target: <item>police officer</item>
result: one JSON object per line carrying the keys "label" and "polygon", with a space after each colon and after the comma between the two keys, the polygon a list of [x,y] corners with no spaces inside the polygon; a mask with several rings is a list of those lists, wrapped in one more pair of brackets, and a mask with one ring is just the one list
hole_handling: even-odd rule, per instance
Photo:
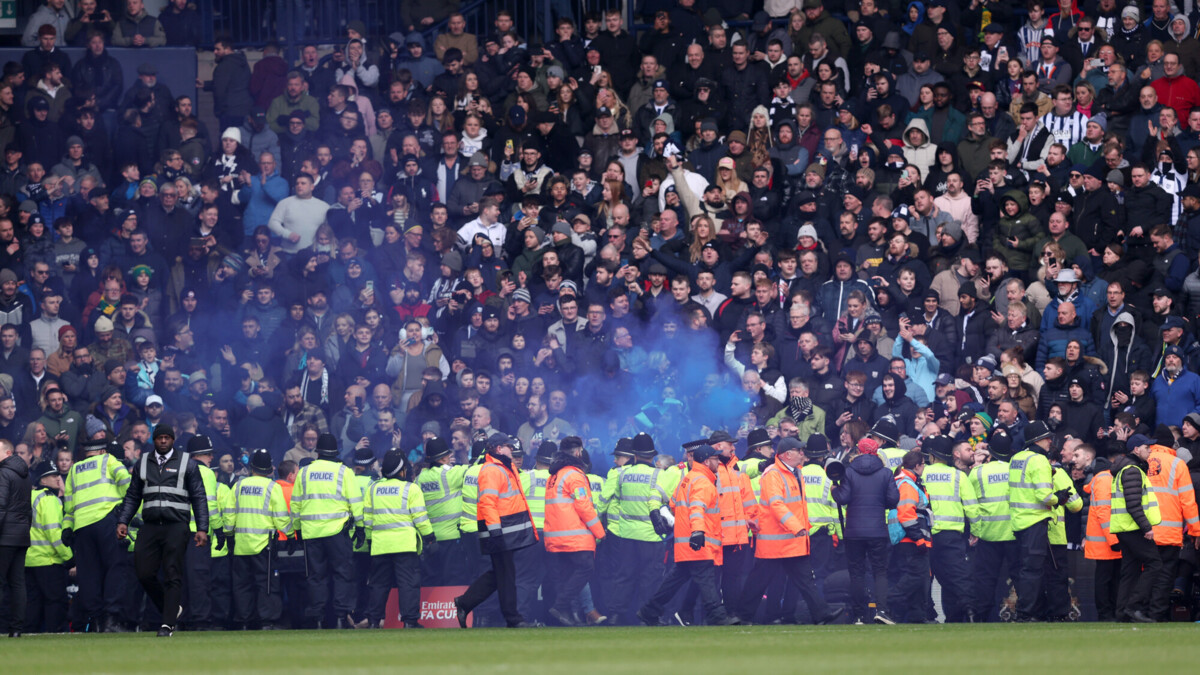
{"label": "police officer", "polygon": [[1050,568],[1047,572],[1043,587],[1044,602],[1043,618],[1050,621],[1068,621],[1072,608],[1070,596],[1067,548],[1067,533],[1065,511],[1076,513],[1082,509],[1083,501],[1076,491],[1072,480],[1061,464],[1061,448],[1055,448],[1051,455],[1052,463],[1052,485],[1058,503],[1052,510],[1053,516],[1049,522],[1048,529],[1049,553],[1051,560]]}
{"label": "police officer", "polygon": [[[208,545],[209,517],[208,503],[202,478],[197,463],[193,462],[188,452],[176,452],[173,446],[176,435],[170,425],[158,424],[153,433],[154,453],[143,453],[123,501],[116,529],[118,539],[125,540],[129,533],[128,525],[140,507],[143,516],[134,558],[135,572],[144,590],[163,618],[157,637],[171,637],[182,610],[181,606],[184,562],[189,538],[200,548]],[[189,523],[194,513],[197,531],[192,535]]]}
{"label": "police officer", "polygon": [[[514,558],[517,569],[517,587],[519,610],[522,616],[533,621],[539,620],[542,614],[538,599],[546,569],[544,546],[530,546],[516,552]],[[519,473],[522,487],[539,539],[542,539],[544,529],[546,490],[550,475],[549,466],[557,452],[557,445],[550,441],[542,441],[537,448],[533,470],[523,470]]]}
{"label": "police officer", "polygon": [[426,508],[422,490],[407,480],[406,463],[403,451],[393,449],[384,455],[381,479],[373,482],[367,489],[364,500],[364,522],[369,534],[371,563],[370,582],[370,599],[367,611],[369,628],[380,628],[384,619],[387,600],[391,588],[397,588],[400,615],[405,628],[424,628],[419,622],[421,578],[420,552],[423,546],[436,549],[438,545]]}
{"label": "police officer", "polygon": [[[334,611],[337,628],[354,628],[351,614],[354,609],[355,591],[352,549],[364,545],[366,537],[362,519],[362,492],[352,472],[340,462],[336,438],[329,434],[321,434],[317,443],[318,458],[299,472],[293,491],[291,506],[296,532],[304,540],[308,567],[307,583],[309,599],[306,616],[309,622],[324,628],[326,607],[329,602],[329,583],[332,578]],[[353,543],[349,534],[353,529]]]}
{"label": "police officer", "polygon": [[977,621],[995,622],[1000,620],[1003,600],[1009,595],[1008,580],[1015,582],[1019,574],[1019,555],[1010,519],[1009,496],[1009,464],[1012,454],[1012,438],[1001,428],[991,434],[988,444],[989,460],[970,471],[971,483],[977,497],[977,511],[970,518],[972,554],[973,600],[974,614]]}
{"label": "police officer", "polygon": [[652,439],[643,432],[630,441],[630,450],[635,456],[634,463],[624,465],[607,477],[603,490],[603,500],[607,506],[607,530],[613,536],[608,546],[616,566],[611,584],[608,612],[609,622],[618,625],[633,625],[630,606],[640,606],[656,588],[663,576],[663,555],[662,536],[656,533],[649,514],[657,511],[670,500],[664,485],[665,473],[652,465],[656,453]]}
{"label": "police officer", "polygon": [[1049,522],[1053,517],[1052,508],[1060,502],[1053,489],[1052,468],[1046,455],[1052,445],[1052,432],[1039,419],[1026,426],[1025,448],[1013,456],[1009,468],[1009,499],[1010,517],[1019,552],[1020,570],[1016,581],[1017,597],[1017,622],[1036,621],[1036,609],[1040,600],[1044,580],[1048,572],[1052,572],[1048,534]]}
{"label": "police officer", "polygon": [[742,622],[736,617],[729,615],[724,607],[716,580],[715,565],[721,561],[723,523],[716,484],[718,468],[723,464],[719,451],[709,444],[693,448],[689,471],[677,487],[671,500],[674,512],[674,565],[650,600],[636,611],[637,618],[646,625],[658,625],[665,605],[669,602],[683,585],[690,581],[698,588],[709,625],[737,625]]}
{"label": "police officer", "polygon": [[[227,584],[213,584],[214,560],[219,556],[224,557],[227,553],[224,534],[222,530],[224,520],[220,505],[220,489],[229,490],[223,483],[219,489],[214,472],[210,468],[213,457],[213,444],[207,435],[197,435],[188,439],[187,452],[197,463],[203,483],[209,512],[210,536],[216,542],[200,546],[188,547],[185,558],[186,584],[184,591],[184,624],[191,630],[205,630],[212,627],[217,595],[221,594],[224,598],[223,607],[228,608],[229,588]],[[191,531],[196,532],[194,513],[190,525]]]}
{"label": "police officer", "polygon": [[35,633],[47,633],[65,632],[67,628],[67,603],[68,568],[73,556],[72,550],[62,542],[63,506],[58,494],[63,484],[62,477],[52,463],[44,461],[33,467],[30,476],[35,486],[32,499],[32,521],[30,533],[31,543],[26,557],[27,597],[26,629]]}
{"label": "police officer", "polygon": [[874,437],[880,444],[878,455],[888,470],[894,472],[902,463],[905,451],[897,447],[900,434],[898,426],[889,416],[885,416],[875,423],[867,437]]}
{"label": "police officer", "polygon": [[232,575],[234,590],[234,624],[242,628],[253,627],[272,629],[278,627],[282,612],[282,589],[273,576],[271,558],[272,549],[277,544],[276,531],[291,535],[293,530],[292,520],[281,486],[271,479],[273,470],[270,454],[266,449],[258,449],[251,454],[248,465],[252,475],[243,478],[235,485],[229,507],[224,514],[224,527],[228,540],[226,546],[233,549]]}
{"label": "police officer", "polygon": [[455,456],[449,444],[439,436],[425,441],[425,456],[430,465],[419,473],[417,482],[422,492],[426,508],[438,546],[425,548],[423,552],[421,578],[428,585],[441,585],[460,584],[468,581],[464,562],[468,553],[463,549],[459,522],[463,508],[462,500],[463,484],[469,465],[455,465]]}
{"label": "police officer", "polygon": [[954,456],[962,452],[970,452],[970,445],[964,442],[957,444],[948,436],[940,435],[924,439],[922,449],[930,456],[930,463],[925,466],[922,478],[928,495],[933,519],[930,558],[932,573],[942,588],[942,603],[946,623],[974,622],[974,613],[971,606],[970,574],[967,559],[968,544],[965,524],[976,515],[977,499],[973,485],[968,476],[954,465]]}
{"label": "police officer", "polygon": [[514,551],[538,544],[538,538],[513,459],[517,442],[506,435],[497,433],[488,439],[488,448],[478,481],[477,525],[482,551],[490,557],[491,568],[475,579],[465,593],[454,600],[459,626],[465,628],[469,613],[494,593],[498,594],[502,614],[509,627],[534,627],[519,612],[517,605],[516,570],[514,564]]}
{"label": "police officer", "polygon": [[1109,529],[1117,538],[1121,546],[1122,557],[1117,605],[1117,618],[1125,617],[1135,623],[1153,623],[1156,619],[1149,614],[1152,586],[1161,573],[1162,563],[1155,541],[1154,526],[1161,523],[1160,510],[1145,469],[1154,441],[1142,434],[1136,434],[1127,441],[1127,454],[1116,457],[1112,465],[1113,478]]}
{"label": "police officer", "polygon": [[[356,628],[366,628],[368,621],[367,614],[370,597],[368,583],[371,571],[370,536],[368,531],[365,540],[360,544],[355,544],[352,553],[354,563],[356,592],[352,622]],[[355,481],[364,499],[371,485],[376,479],[372,469],[376,461],[374,451],[369,448],[355,448],[352,467]]]}
{"label": "police officer", "polygon": [[[477,440],[472,443],[470,458],[463,479],[461,498],[462,504],[458,527],[461,536],[465,571],[470,579],[474,579],[483,565],[477,527],[478,477],[483,465],[486,448],[486,440]],[[480,617],[476,616],[475,625],[480,625]]]}
{"label": "police officer", "polygon": [[130,486],[131,476],[119,460],[107,452],[107,440],[91,439],[83,445],[84,458],[71,466],[64,485],[64,516],[62,538],[65,545],[74,549],[79,589],[75,598],[80,607],[79,616],[90,631],[127,632],[120,619],[121,604],[125,594],[129,571],[127,555],[113,533],[117,525],[117,509]]}

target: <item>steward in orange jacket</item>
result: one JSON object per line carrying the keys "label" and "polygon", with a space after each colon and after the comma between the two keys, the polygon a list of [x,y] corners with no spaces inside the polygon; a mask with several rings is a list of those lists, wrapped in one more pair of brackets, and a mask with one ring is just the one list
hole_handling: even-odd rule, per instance
{"label": "steward in orange jacket", "polygon": [[559,453],[554,458],[549,468],[551,476],[547,484],[545,499],[545,517],[543,534],[550,568],[553,572],[556,596],[554,604],[549,610],[550,615],[561,624],[569,626],[579,625],[572,616],[571,606],[593,574],[596,542],[604,537],[605,533],[595,509],[584,459],[582,439],[572,436],[563,439]]}
{"label": "steward in orange jacket", "polygon": [[808,508],[802,485],[798,477],[798,469],[806,462],[805,444],[794,438],[786,438],[781,441],[773,462],[763,473],[759,482],[762,505],[758,511],[759,529],[756,536],[755,565],[744,588],[738,615],[744,623],[753,622],[760,601],[768,585],[782,574],[786,575],[797,588],[818,625],[833,622],[841,613],[831,614],[816,584],[810,556]]}
{"label": "steward in orange jacket", "polygon": [[711,446],[705,445],[694,449],[690,469],[677,487],[672,500],[675,520],[674,529],[674,565],[652,598],[637,611],[638,618],[647,625],[658,625],[664,607],[688,581],[692,581],[699,592],[709,625],[728,625],[741,624],[738,619],[729,615],[722,603],[720,592],[717,587],[715,568],[722,556],[721,519],[716,483],[717,471],[721,463],[718,451]]}
{"label": "steward in orange jacket", "polygon": [[478,477],[477,519],[481,551],[491,557],[491,568],[475,580],[464,594],[455,599],[459,625],[465,628],[468,614],[494,592],[498,592],[501,611],[509,627],[529,627],[517,608],[516,571],[513,561],[514,551],[533,545],[538,539],[533,520],[516,470],[513,466],[512,457],[515,441],[506,435],[497,433],[489,438],[486,457]]}
{"label": "steward in orange jacket", "polygon": [[[715,476],[721,513],[722,527],[723,557],[718,563],[722,568],[719,572],[722,596],[733,601],[741,597],[743,584],[753,564],[753,549],[750,543],[750,529],[757,529],[758,502],[747,474],[737,468],[738,459],[735,453],[735,441],[728,433],[718,430],[709,437],[709,444],[720,452],[721,464]],[[685,600],[685,606],[694,606]]]}
{"label": "steward in orange jacket", "polygon": [[1163,621],[1168,620],[1169,598],[1173,589],[1185,532],[1192,537],[1200,536],[1200,520],[1191,477],[1186,463],[1178,458],[1174,448],[1161,445],[1151,445],[1147,473],[1152,491],[1156,497],[1161,516],[1161,522],[1153,527],[1154,540],[1163,564],[1162,571],[1157,581],[1152,585],[1151,598],[1148,609],[1150,617]]}
{"label": "steward in orange jacket", "polygon": [[1111,492],[1113,476],[1107,468],[1095,474],[1084,490],[1090,497],[1083,547],[1085,559],[1095,560],[1094,595],[1098,621],[1116,621],[1117,594],[1119,587],[1119,576],[1122,553],[1114,548],[1120,545],[1116,536],[1109,531],[1109,524],[1111,508]]}
{"label": "steward in orange jacket", "polygon": [[898,523],[904,531],[904,536],[892,550],[896,559],[897,581],[889,589],[888,606],[898,622],[922,623],[926,620],[925,586],[930,579],[931,515],[928,496],[919,480],[924,470],[923,457],[919,451],[911,451],[904,456],[900,467],[895,471],[895,480],[900,495],[896,515]]}

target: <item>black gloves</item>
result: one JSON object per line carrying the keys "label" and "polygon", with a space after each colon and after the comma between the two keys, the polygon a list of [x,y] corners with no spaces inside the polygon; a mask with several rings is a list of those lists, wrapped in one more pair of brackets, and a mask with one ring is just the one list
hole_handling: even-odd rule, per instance
{"label": "black gloves", "polygon": [[226,537],[224,532],[222,529],[214,530],[214,537],[216,541],[214,548],[214,550],[218,551],[223,550],[226,544]]}
{"label": "black gloves", "polygon": [[656,534],[664,536],[670,533],[671,529],[656,508],[655,510],[650,510],[649,517]]}
{"label": "black gloves", "polygon": [[431,554],[436,553],[439,548],[439,544],[434,534],[432,534],[422,536],[422,540],[424,552]]}
{"label": "black gloves", "polygon": [[701,550],[705,544],[705,533],[702,531],[693,531],[689,539],[689,545],[692,550],[697,551]]}
{"label": "black gloves", "polygon": [[1061,506],[1065,505],[1070,499],[1070,490],[1066,489],[1062,489],[1055,492],[1054,494],[1058,502],[1058,505]]}
{"label": "black gloves", "polygon": [[906,537],[914,541],[918,541],[923,540],[924,536],[919,528],[913,527],[905,528],[904,531]]}
{"label": "black gloves", "polygon": [[352,544],[355,549],[360,548],[366,543],[366,536],[365,527],[359,526],[354,529]]}
{"label": "black gloves", "polygon": [[73,547],[74,538],[74,534],[73,529],[69,528],[64,528],[61,532],[61,540],[65,546],[69,547]]}

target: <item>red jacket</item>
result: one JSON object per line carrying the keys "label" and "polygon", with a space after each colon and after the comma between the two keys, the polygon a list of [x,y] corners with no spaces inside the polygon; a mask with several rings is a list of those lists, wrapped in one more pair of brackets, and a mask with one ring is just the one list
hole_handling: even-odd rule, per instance
{"label": "red jacket", "polygon": [[1164,77],[1154,81],[1150,84],[1157,94],[1159,104],[1173,108],[1176,112],[1182,126],[1190,114],[1191,108],[1200,105],[1200,86],[1190,77],[1186,75],[1180,75],[1175,77]]}

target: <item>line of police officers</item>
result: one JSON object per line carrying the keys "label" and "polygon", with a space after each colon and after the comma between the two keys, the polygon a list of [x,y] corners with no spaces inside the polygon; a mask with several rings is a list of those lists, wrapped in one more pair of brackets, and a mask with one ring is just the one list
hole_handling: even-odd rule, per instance
{"label": "line of police officers", "polygon": [[[813,623],[837,620],[822,591],[841,532],[825,438],[783,439],[776,450],[762,429],[750,432],[746,459],[738,460],[734,438],[722,431],[686,446],[687,460],[671,466],[645,433],[616,444],[615,466],[604,479],[591,473],[586,451],[577,437],[538,446],[533,470],[522,470],[524,454],[518,441],[501,434],[474,445],[467,465],[456,465],[448,444],[435,437],[425,447],[428,464],[417,476],[398,450],[384,456],[378,478],[367,473],[375,458],[357,455],[353,467],[342,464],[334,437],[320,437],[317,458],[299,471],[289,496],[266,451],[252,452],[248,476],[227,487],[209,469],[213,445],[203,436],[192,437],[186,450],[203,477],[213,544],[188,548],[183,616],[189,629],[284,627],[282,563],[303,557],[304,581],[287,592],[305,594],[304,617],[290,617],[292,627],[381,627],[390,588],[398,588],[400,618],[407,627],[420,627],[420,585],[473,585],[457,602],[462,625],[473,610],[474,625],[531,626],[545,618],[564,625],[659,623],[666,612],[686,625],[698,601],[709,624],[750,623],[766,596],[765,620],[791,621],[802,598]],[[901,486],[901,506],[888,516],[894,524],[913,522],[926,509],[930,527],[924,535],[907,529],[894,548],[903,564],[891,580],[907,594],[896,614],[931,618],[930,575],[940,583],[946,621],[998,621],[1004,616],[1010,580],[1018,598],[1012,618],[1018,621],[1067,619],[1072,610],[1068,592],[1064,509],[1076,512],[1084,505],[1067,473],[1048,456],[1052,433],[1039,421],[1027,426],[1025,447],[1014,455],[1002,432],[990,440],[991,461],[972,467],[970,445],[941,437],[923,439],[923,454],[899,451],[886,420],[871,435],[890,446],[877,451]],[[35,468],[34,516],[29,555],[29,631],[65,631],[67,569],[74,566],[78,587],[73,630],[124,632],[139,518],[131,518],[128,545],[117,538],[118,510],[132,479],[112,443],[92,440],[67,475],[59,502],[59,474],[46,464]],[[1128,442],[1129,452],[1092,478],[1084,554],[1096,562],[1096,602],[1100,620],[1163,621],[1185,532],[1196,538],[1200,527],[1189,471],[1171,449],[1137,435]],[[682,587],[690,587],[673,613],[667,608]]]}

